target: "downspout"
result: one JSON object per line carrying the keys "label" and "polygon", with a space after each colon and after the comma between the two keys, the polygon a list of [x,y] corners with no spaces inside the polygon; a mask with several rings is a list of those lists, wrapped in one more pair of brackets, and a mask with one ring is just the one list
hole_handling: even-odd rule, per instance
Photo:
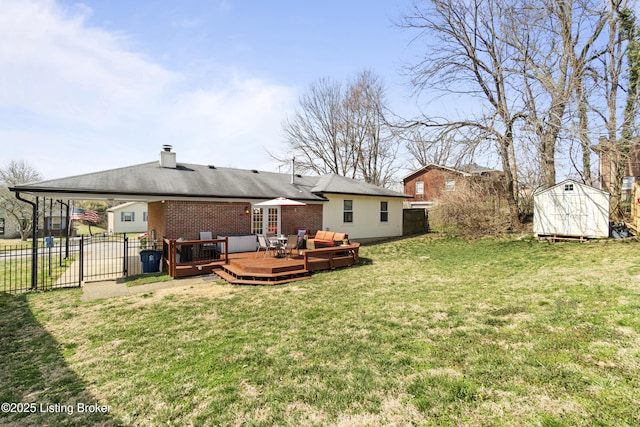
{"label": "downspout", "polygon": [[30,204],[33,208],[33,212],[32,241],[32,259],[31,290],[37,289],[37,278],[38,256],[38,244],[37,240],[38,228],[38,201],[39,199],[36,195],[36,200],[35,202],[25,199],[20,196],[20,192],[16,192],[15,195],[17,199],[26,203]]}

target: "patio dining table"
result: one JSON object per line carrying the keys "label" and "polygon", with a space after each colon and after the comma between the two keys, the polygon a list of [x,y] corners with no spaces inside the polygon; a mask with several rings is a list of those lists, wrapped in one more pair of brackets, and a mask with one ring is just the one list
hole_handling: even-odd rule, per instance
{"label": "patio dining table", "polygon": [[284,235],[280,235],[272,239],[277,241],[277,251],[276,258],[284,258],[285,256],[285,250],[286,244],[288,237]]}

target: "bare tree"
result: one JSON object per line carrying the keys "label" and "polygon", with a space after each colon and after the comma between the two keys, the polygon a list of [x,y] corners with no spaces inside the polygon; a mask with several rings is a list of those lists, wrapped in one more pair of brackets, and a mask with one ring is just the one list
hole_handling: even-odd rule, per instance
{"label": "bare tree", "polygon": [[283,126],[287,147],[287,154],[282,158],[276,158],[287,165],[292,156],[296,156],[296,167],[302,170],[308,170],[318,174],[333,173],[345,176],[355,176],[355,170],[353,166],[353,154],[349,151],[352,147],[345,147],[341,132],[341,126],[343,90],[341,85],[326,78],[322,78],[311,85],[309,89],[300,99],[300,106],[293,117],[285,119]]}
{"label": "bare tree", "polygon": [[429,164],[446,165],[448,166],[462,164],[461,159],[465,158],[463,154],[458,150],[459,145],[453,136],[440,136],[427,133],[421,128],[412,127],[406,130],[405,135],[406,144],[408,152],[412,158],[410,163],[414,169],[419,169]]}
{"label": "bare tree", "polygon": [[[590,77],[594,83],[594,88],[591,95],[594,99],[592,110],[594,116],[600,125],[600,135],[598,143],[591,146],[600,156],[600,177],[602,188],[610,193],[610,212],[613,219],[618,221],[623,218],[622,199],[623,180],[627,172],[630,152],[637,149],[637,130],[635,122],[638,106],[637,86],[638,60],[637,54],[639,33],[635,23],[635,16],[630,10],[628,0],[610,0],[605,3],[607,9],[601,13],[605,20],[606,33],[601,54],[590,64]],[[625,75],[628,71],[628,79],[625,87]]]}
{"label": "bare tree", "polygon": [[457,120],[428,118],[416,121],[414,125],[440,129],[440,137],[453,132],[467,134],[467,141],[474,141],[476,145],[489,144],[486,149],[496,148],[502,163],[512,224],[519,224],[517,171],[514,144],[515,122],[524,117],[521,99],[513,98],[509,92],[513,74],[515,53],[513,47],[505,41],[504,27],[498,18],[504,15],[505,5],[503,1],[485,0],[432,0],[427,2],[414,2],[411,12],[402,19],[400,26],[420,31],[418,39],[426,41],[426,52],[419,62],[410,67],[413,84],[417,91],[430,90],[452,94],[463,93],[473,97],[482,107],[484,115]]}
{"label": "bare tree", "polygon": [[[467,133],[469,142],[476,141],[476,150],[487,151],[487,142],[494,142],[507,179],[507,185],[514,195],[509,202],[512,212],[518,204],[518,180],[525,177],[519,170],[526,171],[527,180],[547,187],[555,184],[557,171],[556,157],[563,154],[587,183],[592,183],[591,162],[594,135],[606,133],[600,151],[611,169],[612,210],[618,208],[622,182],[630,153],[638,140],[635,120],[638,110],[638,96],[634,81],[634,67],[640,67],[637,53],[631,53],[638,29],[622,22],[629,0],[507,0],[415,0],[410,12],[400,24],[419,33],[415,40],[425,41],[425,53],[421,60],[410,68],[414,88],[421,93],[431,91],[437,94],[459,95],[464,93],[480,105],[481,115],[440,119],[432,117],[416,120],[414,124],[440,130],[425,139],[443,144],[440,153],[447,153],[451,139],[442,138],[452,132]],[[433,145],[420,142],[408,151],[420,162],[425,148],[433,149]],[[537,158],[537,166],[532,168],[522,160]],[[624,88],[624,71],[631,73],[628,88]],[[626,95],[626,104],[621,100],[623,91]],[[537,171],[540,178],[531,176]]]}
{"label": "bare tree", "polygon": [[397,162],[400,140],[387,121],[385,113],[386,107],[386,99],[384,86],[379,78],[369,70],[365,70],[350,84],[345,100],[345,134],[349,135],[346,139],[355,146],[357,176],[366,182],[385,187],[391,185],[394,181],[394,176],[400,167]]}
{"label": "bare tree", "polygon": [[339,83],[323,78],[312,84],[309,89],[300,99],[300,106],[294,115],[282,122],[287,154],[282,156],[271,155],[284,165],[288,165],[291,157],[295,157],[296,169],[320,174],[332,173],[353,178],[358,178],[377,185],[386,186],[393,182],[393,177],[398,168],[397,161],[399,140],[384,116],[387,110],[384,86],[378,77],[369,70],[365,70],[345,86]]}
{"label": "bare tree", "polygon": [[24,161],[10,161],[9,164],[0,170],[0,200],[0,209],[12,218],[17,225],[22,240],[26,240],[33,227],[33,213],[31,207],[16,198],[14,194],[9,191],[8,187],[41,180],[41,175],[34,168]]}
{"label": "bare tree", "polygon": [[544,187],[556,184],[556,167],[555,160],[560,138],[570,139],[568,116],[572,96],[576,96],[580,135],[583,151],[584,174],[589,178],[590,168],[590,144],[588,138],[584,77],[590,63],[602,52],[594,45],[605,27],[606,19],[601,3],[597,0],[523,0],[512,5],[505,21],[508,29],[507,40],[518,52],[518,61],[521,65],[524,91],[527,107],[527,121],[537,138],[540,149],[540,171]]}

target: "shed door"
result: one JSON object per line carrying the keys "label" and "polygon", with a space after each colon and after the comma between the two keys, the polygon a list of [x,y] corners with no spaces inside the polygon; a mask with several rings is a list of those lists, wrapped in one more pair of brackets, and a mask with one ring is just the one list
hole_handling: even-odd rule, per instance
{"label": "shed door", "polygon": [[559,191],[552,194],[551,201],[551,209],[549,234],[584,236],[589,235],[589,198],[586,197],[580,186],[567,182],[564,186],[558,189]]}
{"label": "shed door", "polygon": [[568,220],[567,227],[567,234],[571,235],[582,236],[590,235],[589,213],[590,199],[585,194],[582,187],[577,187],[572,190],[565,190],[565,197],[567,208],[567,216]]}

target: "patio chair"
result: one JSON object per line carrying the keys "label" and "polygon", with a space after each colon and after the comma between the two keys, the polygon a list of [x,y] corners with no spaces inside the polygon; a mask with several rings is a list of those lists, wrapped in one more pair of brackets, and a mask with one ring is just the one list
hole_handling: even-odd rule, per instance
{"label": "patio chair", "polygon": [[267,253],[278,249],[278,246],[273,242],[269,240],[263,235],[257,235],[258,241],[258,246],[255,257],[257,257],[260,250],[264,250],[265,252],[264,257],[262,258],[266,258]]}
{"label": "patio chair", "polygon": [[294,234],[292,235],[288,235],[287,241],[284,248],[285,256],[288,260],[289,255],[292,255],[292,251],[295,249],[298,249],[298,235]]}
{"label": "patio chair", "polygon": [[308,233],[308,229],[297,229],[297,245],[296,250],[297,248],[299,252],[299,254],[301,249],[306,249],[305,245],[306,241],[305,242],[305,237]]}

